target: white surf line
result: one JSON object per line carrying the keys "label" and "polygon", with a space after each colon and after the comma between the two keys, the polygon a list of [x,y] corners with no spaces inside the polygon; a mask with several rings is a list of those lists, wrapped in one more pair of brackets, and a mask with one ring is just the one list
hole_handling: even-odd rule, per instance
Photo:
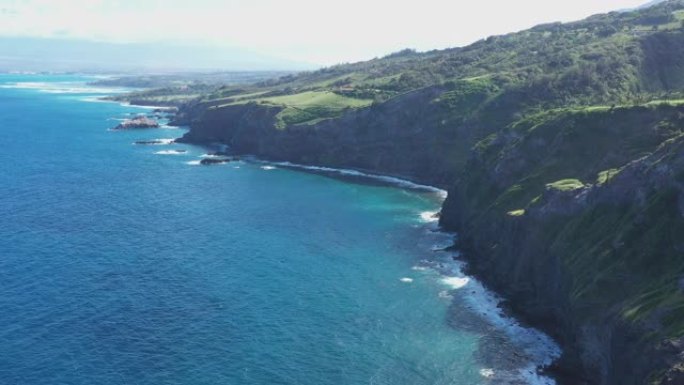
{"label": "white surf line", "polygon": [[[559,345],[550,337],[536,328],[521,325],[515,317],[507,314],[499,307],[504,298],[488,289],[477,278],[464,274],[466,262],[453,259],[459,253],[438,248],[439,252],[448,262],[436,260],[427,260],[427,266],[414,266],[411,270],[418,271],[432,270],[439,275],[438,282],[448,288],[438,295],[443,298],[453,300],[452,294],[461,293],[463,299],[469,310],[480,316],[493,327],[504,333],[511,343],[526,354],[529,364],[509,372],[497,372],[496,368],[483,368],[482,377],[494,380],[509,380],[522,381],[531,385],[552,385],[556,384],[554,379],[538,373],[538,369],[550,365],[561,356],[562,351]],[[452,240],[455,234],[431,230],[431,234],[436,238],[433,242],[439,242],[439,237],[450,237]]]}
{"label": "white surf line", "polygon": [[13,82],[0,85],[0,88],[25,89],[34,90],[39,92],[55,94],[119,94],[129,92],[125,89],[120,87],[101,87],[89,86],[86,82],[74,81],[72,82],[68,81],[66,82]]}
{"label": "white surf line", "polygon": [[378,174],[365,173],[357,170],[306,165],[288,162],[275,162],[262,160],[257,158],[253,158],[252,161],[258,163],[269,164],[282,167],[306,170],[317,172],[334,173],[343,176],[354,176],[377,180],[401,187],[416,190],[428,191],[437,193],[441,198],[445,199],[448,193],[447,191],[436,187],[422,184],[420,184],[396,177],[389,176]]}
{"label": "white surf line", "polygon": [[[447,275],[435,269],[441,276],[440,282],[449,288],[448,292],[463,290],[469,290],[465,297],[472,311],[481,315],[495,328],[505,333],[512,343],[527,354],[530,361],[528,366],[518,368],[514,374],[517,381],[523,381],[531,385],[556,385],[554,379],[538,373],[538,369],[549,365],[559,358],[562,352],[560,348],[552,338],[535,328],[523,326],[513,317],[504,313],[499,306],[502,301],[502,297],[486,288],[479,280],[463,273],[464,262],[453,261],[454,252],[446,252],[452,260],[452,274]],[[251,161],[256,163],[269,164],[289,168],[332,173],[336,173],[340,175],[357,176],[383,181],[400,187],[435,192],[445,200],[448,191],[432,186],[419,184],[399,178],[374,174],[365,173],[357,170],[305,165],[288,162],[271,162],[251,157]],[[485,369],[484,374],[491,379],[495,379],[499,376],[510,376],[511,373],[497,373],[490,369]],[[400,282],[408,283],[413,282],[413,278],[403,277]],[[440,231],[439,233],[453,237],[455,234]],[[442,246],[431,251],[445,252]],[[421,215],[421,219],[426,219],[427,215]]]}

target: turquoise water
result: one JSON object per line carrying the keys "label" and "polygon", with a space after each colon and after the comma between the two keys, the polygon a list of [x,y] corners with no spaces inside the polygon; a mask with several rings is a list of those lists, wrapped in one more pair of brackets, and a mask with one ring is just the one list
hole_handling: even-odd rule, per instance
{"label": "turquoise water", "polygon": [[[117,91],[84,88],[81,76],[0,75],[0,133],[2,140],[0,183],[0,384],[449,384],[516,383],[530,360],[538,359],[529,338],[519,341],[520,329],[514,322],[498,317],[489,297],[477,283],[462,276],[448,253],[431,251],[432,246],[449,240],[421,218],[421,213],[439,209],[439,194],[372,184],[360,184],[309,173],[245,162],[210,167],[194,165],[207,150],[185,145],[146,146],[133,144],[136,140],[172,138],[182,135],[180,128],[121,132],[107,130],[122,118],[149,110],[91,100],[100,93]],[[174,149],[187,150],[184,154],[168,155],[157,153]]]}

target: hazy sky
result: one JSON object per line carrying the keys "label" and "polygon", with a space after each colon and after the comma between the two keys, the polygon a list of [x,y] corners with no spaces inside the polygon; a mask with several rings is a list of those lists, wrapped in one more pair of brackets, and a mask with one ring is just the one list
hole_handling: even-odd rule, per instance
{"label": "hazy sky", "polygon": [[646,0],[365,0],[148,0],[0,0],[0,36],[68,37],[123,42],[176,41],[250,48],[254,51],[290,59],[320,64],[330,64],[367,59],[408,47],[423,50],[464,45],[487,36],[521,30],[540,23],[577,20],[592,14],[637,6]]}

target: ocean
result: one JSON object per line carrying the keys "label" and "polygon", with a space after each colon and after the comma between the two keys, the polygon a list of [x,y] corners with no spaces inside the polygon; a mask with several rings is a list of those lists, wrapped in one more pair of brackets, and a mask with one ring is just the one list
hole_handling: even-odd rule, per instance
{"label": "ocean", "polygon": [[[250,160],[207,166],[197,164],[210,149],[170,143],[185,130],[163,125],[158,129],[112,131],[121,120],[153,110],[99,101],[98,97],[127,90],[89,87],[90,77],[75,75],[4,75],[0,75],[0,165],[0,384],[294,384],[303,385],[552,384],[553,380],[537,373],[535,368],[559,355],[558,347],[545,335],[521,326],[497,307],[499,299],[476,280],[464,275],[456,252],[444,251],[455,235],[440,233],[430,214],[438,210],[444,193],[383,179],[348,180],[349,173],[293,167]],[[161,145],[141,145],[134,142],[164,138]]]}

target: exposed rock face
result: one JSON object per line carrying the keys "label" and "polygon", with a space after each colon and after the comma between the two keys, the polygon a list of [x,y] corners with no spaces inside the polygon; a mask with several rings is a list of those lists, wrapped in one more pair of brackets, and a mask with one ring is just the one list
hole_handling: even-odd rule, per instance
{"label": "exposed rock face", "polygon": [[479,219],[466,205],[474,199],[467,196],[469,186],[456,184],[443,208],[442,224],[459,231],[460,244],[468,258],[471,271],[509,299],[516,313],[552,334],[565,347],[564,356],[554,369],[572,384],[643,384],[659,378],[665,368],[672,368],[660,380],[664,383],[680,383],[684,349],[679,345],[670,343],[663,347],[673,329],[679,328],[684,320],[674,304],[681,301],[678,283],[682,273],[680,258],[684,249],[684,218],[678,209],[684,195],[684,136],[664,142],[652,155],[629,163],[607,182],[569,191],[561,191],[549,188],[519,217],[490,215]]}
{"label": "exposed rock face", "polygon": [[119,124],[113,128],[114,130],[137,129],[153,128],[157,128],[161,125],[155,120],[144,116],[142,117],[138,117],[131,119],[126,120]]}
{"label": "exposed rock face", "polygon": [[230,162],[234,160],[233,158],[205,158],[200,161],[201,166],[202,165],[209,165],[224,164]]}

